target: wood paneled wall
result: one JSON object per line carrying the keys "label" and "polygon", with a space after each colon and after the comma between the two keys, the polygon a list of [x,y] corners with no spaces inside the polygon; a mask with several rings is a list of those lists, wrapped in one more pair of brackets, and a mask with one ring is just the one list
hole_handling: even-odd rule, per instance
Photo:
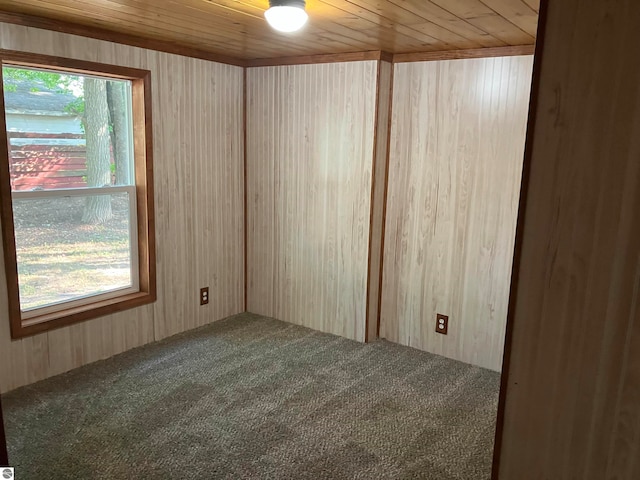
{"label": "wood paneled wall", "polygon": [[[217,320],[244,310],[243,135],[243,72],[241,68],[53,32],[5,24],[0,25],[0,48],[26,51],[127,66],[151,70],[152,79],[158,300],[155,304],[127,311],[16,341],[10,340],[5,277],[0,274],[0,391],[6,391],[167,336]],[[210,304],[204,307],[199,306],[199,290],[201,286],[210,286]]]}
{"label": "wood paneled wall", "polygon": [[[381,338],[495,370],[501,369],[516,220],[531,78],[532,56],[508,57],[395,64],[393,101],[381,314]],[[436,313],[450,316],[447,337],[435,332]]]}
{"label": "wood paneled wall", "polygon": [[525,161],[525,187],[518,229],[517,251],[509,328],[510,359],[506,357],[504,391],[506,398],[499,462],[499,479],[599,480],[604,479],[633,480],[640,478],[640,141],[640,60],[630,47],[640,44],[640,1],[626,0],[610,2],[568,0],[547,2],[548,14],[541,13],[540,54],[536,61],[532,117]]}
{"label": "wood paneled wall", "polygon": [[369,231],[374,143],[377,61],[250,68],[247,73],[247,147],[248,311],[362,341],[365,337]]}

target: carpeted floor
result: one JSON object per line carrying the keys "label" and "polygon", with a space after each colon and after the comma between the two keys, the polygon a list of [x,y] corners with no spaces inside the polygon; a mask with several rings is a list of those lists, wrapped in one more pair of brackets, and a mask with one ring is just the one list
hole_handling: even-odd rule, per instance
{"label": "carpeted floor", "polygon": [[366,345],[255,315],[243,314],[14,391],[3,396],[10,460],[19,479],[302,479],[392,479],[489,479],[499,382],[499,374],[423,352],[381,341]]}

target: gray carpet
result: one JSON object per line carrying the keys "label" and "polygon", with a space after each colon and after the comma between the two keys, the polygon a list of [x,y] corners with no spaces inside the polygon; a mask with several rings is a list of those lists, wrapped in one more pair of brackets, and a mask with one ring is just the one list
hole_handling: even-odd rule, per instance
{"label": "gray carpet", "polygon": [[314,479],[489,479],[499,382],[499,374],[380,340],[367,345],[251,314],[244,314],[116,356],[3,395],[10,460],[19,479]]}

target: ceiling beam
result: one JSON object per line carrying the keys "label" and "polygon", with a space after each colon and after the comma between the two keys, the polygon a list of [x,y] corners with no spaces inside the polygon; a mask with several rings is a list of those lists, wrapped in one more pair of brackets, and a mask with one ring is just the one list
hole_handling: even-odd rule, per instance
{"label": "ceiling beam", "polygon": [[524,55],[534,55],[535,45],[521,45],[517,46],[491,47],[474,49],[424,52],[397,54],[393,55],[393,63],[413,62],[442,60],[468,59]]}
{"label": "ceiling beam", "polygon": [[315,64],[345,62],[373,60],[379,60],[381,59],[389,61],[389,58],[393,56],[387,52],[375,51],[366,51],[362,52],[331,54],[309,55],[274,58],[256,59],[248,60],[246,66],[251,67],[273,66],[292,65]]}

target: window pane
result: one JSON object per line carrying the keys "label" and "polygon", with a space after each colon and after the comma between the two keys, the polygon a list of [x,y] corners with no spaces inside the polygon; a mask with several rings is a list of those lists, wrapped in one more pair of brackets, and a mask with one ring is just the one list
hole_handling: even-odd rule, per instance
{"label": "window pane", "polygon": [[13,191],[39,190],[133,184],[133,154],[131,106],[131,81],[115,80],[34,69],[8,67],[4,66],[3,71],[5,109],[10,149],[11,186]]}
{"label": "window pane", "polygon": [[[13,205],[21,307],[23,311],[133,286],[131,267],[132,263],[130,239],[129,192],[120,192],[109,195],[42,198],[13,198]],[[112,215],[108,221],[98,224],[86,223],[83,219],[89,207],[99,210],[110,207]]]}

